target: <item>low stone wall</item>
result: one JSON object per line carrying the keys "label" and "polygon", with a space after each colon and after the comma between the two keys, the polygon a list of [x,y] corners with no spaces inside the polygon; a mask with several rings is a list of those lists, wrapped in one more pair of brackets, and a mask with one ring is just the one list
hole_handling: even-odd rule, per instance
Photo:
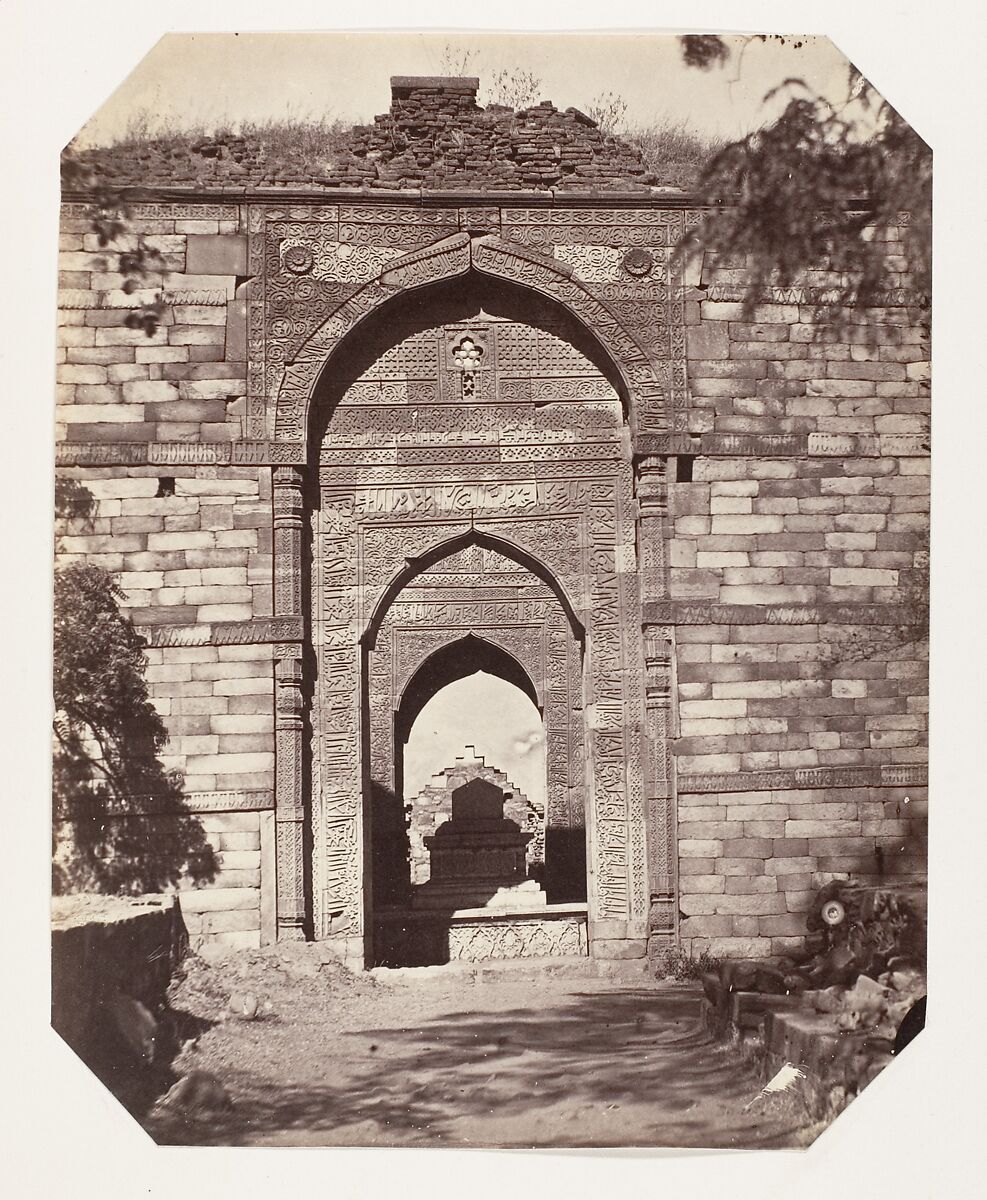
{"label": "low stone wall", "polygon": [[811,1011],[799,997],[769,996],[751,992],[736,992],[730,998],[727,1010],[719,1010],[708,999],[702,1002],[702,1022],[720,1038],[732,1042],[758,1067],[761,1083],[766,1085],[787,1063],[799,1068],[806,1076],[797,1083],[796,1097],[815,1121],[835,1118],[891,1061],[890,1047],[866,1032],[844,1032],[835,1028],[831,1015]]}
{"label": "low stone wall", "polygon": [[131,1108],[141,1093],[140,1080],[159,1055],[157,1019],[167,1007],[166,994],[172,975],[187,950],[187,936],[178,899],[173,896],[146,896],[135,899],[89,895],[58,897],[53,903],[52,948],[52,1026],[71,1048],[123,1103]]}

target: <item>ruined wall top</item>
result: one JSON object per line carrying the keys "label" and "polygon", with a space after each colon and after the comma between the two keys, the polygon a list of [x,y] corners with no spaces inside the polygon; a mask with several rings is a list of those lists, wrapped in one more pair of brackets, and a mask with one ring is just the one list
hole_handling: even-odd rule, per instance
{"label": "ruined wall top", "polygon": [[592,119],[573,107],[560,111],[549,101],[516,111],[502,105],[479,106],[476,99],[479,83],[476,77],[396,77],[391,77],[392,105],[369,126],[356,126],[327,143],[325,154],[315,159],[299,145],[274,152],[257,138],[233,136],[168,138],[87,150],[76,157],[96,175],[100,184],[115,187],[177,187],[195,189],[274,187],[309,188],[316,192],[339,188],[499,191],[561,190],[567,193],[651,192],[658,182],[635,147],[604,133]]}

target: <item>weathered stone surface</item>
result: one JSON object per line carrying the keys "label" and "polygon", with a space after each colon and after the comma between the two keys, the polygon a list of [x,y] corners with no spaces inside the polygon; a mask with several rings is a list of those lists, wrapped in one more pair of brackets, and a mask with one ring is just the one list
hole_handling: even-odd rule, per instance
{"label": "weathered stone surface", "polygon": [[212,276],[242,276],[247,274],[247,238],[235,235],[205,235],[193,234],[180,240],[185,243],[186,257],[186,270],[189,275]]}
{"label": "weathered stone surface", "polygon": [[[818,338],[812,278],[793,288],[767,287],[753,314],[744,313],[745,263],[707,263],[675,291],[668,251],[697,214],[652,187],[636,153],[605,138],[583,115],[541,104],[518,114],[476,108],[475,81],[395,79],[391,112],[352,134],[331,168],[261,162],[249,141],[204,139],[171,157],[149,147],[140,183],[169,183],[177,169],[197,178],[195,195],[133,206],[132,227],[160,247],[168,314],[152,337],[126,327],[122,243],[99,257],[79,201],[65,208],[58,404],[58,471],[92,490],[92,517],[59,519],[59,555],[116,572],[149,652],[148,684],[172,736],[168,751],[223,862],[190,917],[200,936],[243,946],[307,927],[349,957],[362,954],[365,882],[405,864],[403,815],[375,813],[369,865],[360,860],[364,809],[358,750],[369,745],[370,778],[382,797],[395,789],[394,719],[424,660],[473,636],[507,673],[523,671],[545,722],[549,792],[544,813],[515,810],[552,888],[553,845],[568,844],[567,954],[637,954],[653,918],[687,948],[762,957],[788,947],[820,873],[923,870],[927,666],[920,640],[899,641],[928,561],[927,340],[900,315]],[[510,935],[476,926],[463,933],[463,954],[509,953]],[[528,297],[516,310],[486,319],[487,278]],[[132,169],[110,150],[90,156],[117,183]],[[561,946],[559,931],[530,927],[521,941]],[[362,364],[357,379],[333,369],[348,355]],[[233,183],[247,192],[243,204],[214,194]],[[456,304],[416,309],[426,291]],[[472,147],[465,159],[448,135],[455,127]],[[251,193],[276,175],[280,196]]]}

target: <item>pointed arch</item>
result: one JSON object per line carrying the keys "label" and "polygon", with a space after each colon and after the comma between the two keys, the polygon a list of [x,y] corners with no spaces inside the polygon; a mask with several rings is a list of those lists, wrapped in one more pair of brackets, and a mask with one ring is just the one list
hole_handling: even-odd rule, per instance
{"label": "pointed arch", "polygon": [[408,559],[383,588],[370,614],[360,640],[367,649],[373,650],[379,629],[393,601],[415,578],[455,553],[474,545],[495,551],[528,570],[550,588],[558,600],[567,618],[572,634],[581,645],[585,643],[586,632],[572,599],[553,571],[530,552],[500,537],[472,527],[466,531],[445,540],[429,548],[418,556]]}
{"label": "pointed arch", "polygon": [[446,686],[482,670],[518,688],[541,713],[543,705],[540,685],[510,651],[489,638],[471,631],[463,636],[455,636],[425,655],[412,671],[397,700],[396,725],[397,738],[402,743],[406,742],[416,719],[430,699]]}
{"label": "pointed arch", "polygon": [[632,424],[638,409],[647,409],[652,424],[657,410],[667,423],[668,409],[667,382],[663,370],[621,320],[611,305],[591,293],[566,263],[492,234],[473,237],[464,232],[441,239],[425,248],[391,261],[383,270],[340,305],[302,345],[284,369],[275,404],[274,435],[276,440],[302,440],[308,445],[314,395],[322,374],[332,369],[333,358],[349,335],[383,305],[407,292],[465,275],[471,271],[532,291],[560,305],[602,349],[622,383]]}

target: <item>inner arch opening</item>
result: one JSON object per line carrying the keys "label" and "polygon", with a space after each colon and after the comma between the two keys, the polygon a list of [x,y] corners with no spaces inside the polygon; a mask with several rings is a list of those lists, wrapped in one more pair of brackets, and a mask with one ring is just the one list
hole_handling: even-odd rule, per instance
{"label": "inner arch opening", "polygon": [[516,685],[480,669],[438,689],[421,709],[402,749],[409,828],[409,845],[412,893],[430,880],[433,871],[426,842],[451,815],[451,794],[458,787],[475,779],[485,780],[499,790],[505,799],[504,816],[531,837],[526,850],[526,876],[542,885],[544,881],[546,775],[546,744],[541,715],[529,696]]}
{"label": "inner arch opening", "polygon": [[394,792],[374,786],[374,890],[376,906],[412,903],[415,889],[429,880],[431,866],[425,841],[450,814],[453,789],[473,778],[484,779],[511,793],[504,813],[532,834],[527,858],[534,878],[544,878],[546,774],[545,734],[537,689],[529,674],[506,650],[470,633],[442,647],[423,662],[406,685],[394,717]]}
{"label": "inner arch opening", "polygon": [[[469,701],[463,707],[443,709],[441,717],[449,726],[475,732],[480,739],[499,703],[513,702],[518,691],[525,697],[541,721],[540,703],[536,688],[527,672],[510,654],[480,637],[470,634],[435,652],[423,663],[405,688],[396,718],[397,741],[400,746],[407,746],[414,725],[426,707],[431,706],[439,693],[447,691],[453,685],[477,675],[487,682],[485,690],[461,686],[454,691]],[[411,787],[411,781],[405,772],[405,783]],[[476,703],[469,699],[476,691]],[[438,713],[433,713],[431,720],[438,719]]]}
{"label": "inner arch opening", "polygon": [[562,304],[522,286],[472,270],[460,277],[425,285],[387,300],[361,321],[340,344],[318,380],[313,393],[312,435],[317,446],[324,438],[334,412],[348,389],[379,361],[383,355],[402,340],[433,327],[472,321],[483,318],[521,323],[559,337],[576,349],[609,383],[621,403],[625,414],[630,410],[626,384],[612,358],[595,334]]}

